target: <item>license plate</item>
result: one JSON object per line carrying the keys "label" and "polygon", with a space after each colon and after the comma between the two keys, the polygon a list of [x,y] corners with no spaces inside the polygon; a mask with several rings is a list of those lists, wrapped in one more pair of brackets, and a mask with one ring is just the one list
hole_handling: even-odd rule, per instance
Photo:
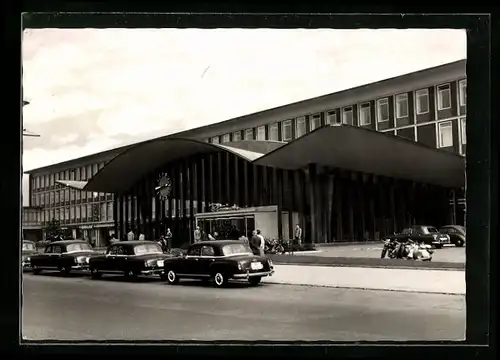
{"label": "license plate", "polygon": [[159,260],[158,259],[157,264],[159,267],[163,267],[164,265],[164,260]]}
{"label": "license plate", "polygon": [[263,265],[260,263],[251,263],[251,269],[254,270],[259,270],[263,268]]}

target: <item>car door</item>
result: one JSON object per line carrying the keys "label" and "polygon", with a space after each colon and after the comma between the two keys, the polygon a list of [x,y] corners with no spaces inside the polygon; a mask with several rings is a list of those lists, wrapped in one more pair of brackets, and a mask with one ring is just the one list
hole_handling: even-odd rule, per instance
{"label": "car door", "polygon": [[115,265],[115,261],[119,245],[112,245],[108,250],[101,264],[101,270],[108,271],[116,271]]}
{"label": "car door", "polygon": [[179,269],[179,273],[188,275],[199,276],[200,260],[201,250],[201,246],[193,246],[190,247],[186,256],[183,260],[184,260],[182,264],[181,269]]}
{"label": "car door", "polygon": [[44,252],[37,256],[34,261],[32,259],[32,264],[37,266],[42,267],[48,266],[49,262],[49,258],[51,253],[52,253],[52,245],[48,245],[47,247],[46,245]]}
{"label": "car door", "polygon": [[53,268],[58,268],[60,265],[62,254],[62,247],[59,245],[52,245],[52,250],[48,258],[48,262],[47,266]]}
{"label": "car door", "polygon": [[197,275],[202,276],[200,277],[209,276],[210,274],[210,270],[209,270],[212,263],[215,262],[215,251],[213,247],[209,245],[205,245],[201,247],[201,251],[200,256],[197,267]]}
{"label": "car door", "polygon": [[[116,252],[113,256],[112,261],[113,270],[122,271],[128,270],[127,263],[129,254],[127,253],[128,249],[125,247],[121,245],[117,245],[116,248]],[[135,249],[131,248],[131,252]]]}

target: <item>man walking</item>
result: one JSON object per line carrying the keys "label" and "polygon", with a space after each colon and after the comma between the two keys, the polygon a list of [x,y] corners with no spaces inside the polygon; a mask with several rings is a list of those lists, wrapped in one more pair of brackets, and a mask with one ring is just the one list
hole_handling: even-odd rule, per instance
{"label": "man walking", "polygon": [[298,223],[296,226],[294,240],[296,240],[299,246],[301,246],[302,240],[302,230],[299,225]]}
{"label": "man walking", "polygon": [[194,232],[194,242],[197,243],[201,241],[202,235],[201,231],[199,226],[196,226],[196,228]]}
{"label": "man walking", "polygon": [[257,236],[259,237],[260,241],[259,248],[259,252],[260,256],[265,256],[265,240],[259,229],[257,229]]}
{"label": "man walking", "polygon": [[255,230],[252,231],[252,236],[249,243],[250,247],[255,255],[260,254],[260,237],[257,236],[257,231]]}
{"label": "man walking", "polygon": [[170,229],[171,228],[167,228],[167,231],[165,237],[167,245],[167,249],[170,250],[172,245],[172,241],[173,235]]}
{"label": "man walking", "polygon": [[127,235],[127,240],[129,241],[133,241],[135,237],[135,235],[132,228],[131,228]]}

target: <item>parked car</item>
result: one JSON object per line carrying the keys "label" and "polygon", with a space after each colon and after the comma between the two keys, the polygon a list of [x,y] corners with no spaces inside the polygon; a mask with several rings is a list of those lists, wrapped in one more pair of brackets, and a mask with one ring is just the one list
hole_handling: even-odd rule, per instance
{"label": "parked car", "polygon": [[116,242],[109,246],[105,254],[99,255],[90,259],[89,266],[92,278],[96,279],[101,277],[103,273],[116,274],[123,274],[128,277],[135,277],[139,275],[160,275],[163,280],[163,271],[164,261],[172,257],[171,255],[163,253],[162,248],[156,241],[140,241],[126,241]]}
{"label": "parked car", "polygon": [[43,270],[47,270],[56,269],[65,275],[69,274],[72,270],[88,270],[89,264],[89,259],[97,254],[86,241],[79,240],[65,240],[61,241],[55,241],[46,246],[44,252],[31,256],[31,263],[34,274],[38,274]]}
{"label": "parked car", "polygon": [[441,227],[439,230],[440,233],[448,235],[450,238],[450,242],[456,246],[457,247],[462,247],[465,245],[466,241],[466,231],[465,227],[458,225],[448,225]]}
{"label": "parked car", "polygon": [[26,269],[30,269],[31,267],[31,256],[32,256],[38,253],[35,242],[27,240],[23,240],[22,243],[22,266],[23,270]]}
{"label": "parked car", "polygon": [[215,241],[206,241],[194,244],[189,247],[186,255],[181,257],[171,258],[165,261],[164,265],[164,269],[167,281],[171,284],[177,284],[181,278],[199,279],[206,281],[213,280],[216,287],[224,287],[231,279],[240,280],[246,280],[252,285],[256,285],[260,283],[262,277],[271,276],[274,272],[273,264],[271,260],[260,256],[254,255],[250,247],[243,242],[236,240],[217,240]]}
{"label": "parked car", "polygon": [[432,245],[439,249],[445,245],[450,243],[450,238],[448,235],[440,233],[435,227],[426,225],[415,225],[411,227],[403,229],[401,233],[392,235],[385,238],[388,239],[392,239],[400,241],[404,241],[408,239],[419,243],[423,242],[423,243],[428,245]]}

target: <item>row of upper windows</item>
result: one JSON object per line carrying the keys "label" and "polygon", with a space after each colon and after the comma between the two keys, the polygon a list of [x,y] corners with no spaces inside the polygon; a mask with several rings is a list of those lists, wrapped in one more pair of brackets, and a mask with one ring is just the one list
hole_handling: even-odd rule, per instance
{"label": "row of upper windows", "polygon": [[84,181],[89,179],[104,167],[105,163],[104,162],[97,164],[89,165],[54,173],[45,175],[33,176],[32,181],[32,189],[35,190],[42,189],[51,186],[55,186],[55,181],[60,180],[69,180]]}
{"label": "row of upper windows", "polygon": [[[247,140],[261,140],[288,141],[292,140],[292,120],[283,120],[269,125],[269,131],[266,137],[266,126],[264,125],[257,127],[255,137],[253,128],[249,128],[242,131],[237,131],[231,134],[227,133],[221,136],[215,136],[208,140],[213,143]],[[354,106],[346,106],[341,109],[341,118],[338,117],[337,111],[333,110],[328,111],[324,114],[325,118],[324,125],[335,124],[342,124],[354,125]],[[452,108],[452,100],[451,83],[440,85],[436,87],[436,106],[438,111],[446,110]],[[422,115],[430,112],[430,107],[429,88],[415,90],[415,111],[416,115]],[[395,115],[396,119],[401,119],[409,116],[409,104],[408,93],[404,93],[395,95]],[[379,123],[389,121],[390,117],[390,112],[389,97],[376,99],[376,118]],[[366,126],[372,123],[371,102],[365,102],[358,105],[359,126]],[[297,138],[306,134],[307,132],[305,116],[301,116],[296,119],[295,126],[295,137]],[[459,81],[459,104],[461,107],[466,106],[466,79]],[[309,127],[311,132],[322,125],[321,114],[315,114],[310,116]],[[279,134],[279,127],[281,123],[281,140]]]}
{"label": "row of upper windows", "polygon": [[107,194],[101,193],[85,192],[67,188],[57,191],[53,191],[42,193],[32,194],[32,206],[46,206],[58,204],[62,202],[68,201],[81,200],[90,202],[94,200],[95,201],[102,200],[102,196],[104,196]]}
{"label": "row of upper windows", "polygon": [[37,212],[37,222],[47,222],[53,219],[61,220],[87,219],[89,218],[93,221],[113,221],[113,202],[104,202],[94,205],[87,205],[67,207],[63,207],[49,210],[45,210]]}
{"label": "row of upper windows", "polygon": [[[440,148],[448,148],[454,146],[453,125],[452,120],[448,121],[443,121],[438,123],[438,127],[437,138],[438,136],[437,146]],[[461,143],[465,145],[466,143],[466,117],[464,117],[459,119],[459,127]]]}

